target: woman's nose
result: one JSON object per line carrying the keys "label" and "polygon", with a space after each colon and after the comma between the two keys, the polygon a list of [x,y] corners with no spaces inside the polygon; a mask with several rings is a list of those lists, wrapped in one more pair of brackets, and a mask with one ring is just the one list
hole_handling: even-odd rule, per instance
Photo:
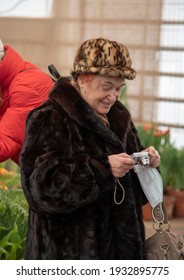
{"label": "woman's nose", "polygon": [[117,100],[117,96],[116,92],[112,92],[114,93],[110,95],[111,104],[112,103],[113,103]]}

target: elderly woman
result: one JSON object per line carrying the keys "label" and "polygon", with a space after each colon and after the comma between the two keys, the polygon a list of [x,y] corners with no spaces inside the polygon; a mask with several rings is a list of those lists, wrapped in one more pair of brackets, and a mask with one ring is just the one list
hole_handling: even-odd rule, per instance
{"label": "elderly woman", "polygon": [[[86,40],[80,47],[76,55],[72,72],[73,80],[65,78],[60,78],[51,91],[48,100],[42,105],[30,113],[27,120],[27,128],[24,146],[21,155],[21,166],[22,184],[24,192],[30,207],[25,259],[84,259],[123,259],[146,259],[144,226],[142,216],[142,206],[146,201],[136,174],[133,169],[135,162],[131,157],[132,153],[141,151],[145,148],[141,144],[129,112],[122,103],[118,101],[121,91],[126,79],[133,79],[137,74],[131,66],[131,60],[127,48],[122,44],[102,38]],[[158,153],[153,147],[148,147],[147,151],[152,156],[150,162],[151,167],[157,167],[160,161]]]}

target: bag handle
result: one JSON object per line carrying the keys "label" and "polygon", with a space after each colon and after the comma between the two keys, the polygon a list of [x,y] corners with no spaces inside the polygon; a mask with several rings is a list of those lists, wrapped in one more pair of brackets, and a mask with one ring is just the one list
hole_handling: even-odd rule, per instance
{"label": "bag handle", "polygon": [[145,166],[140,163],[138,163],[134,165],[134,170],[136,173],[140,182],[140,184],[144,193],[148,200],[152,208],[152,216],[153,222],[159,225],[168,224],[168,217],[166,208],[163,196],[163,183],[162,178],[160,174],[156,168],[153,168],[147,165]]}
{"label": "bag handle", "polygon": [[164,202],[160,203],[153,208],[152,209],[152,217],[154,222],[158,224],[168,224],[168,216],[167,211],[164,200],[162,201]]}
{"label": "bag handle", "polygon": [[53,64],[52,64],[48,66],[48,69],[50,73],[52,76],[53,81],[56,82],[61,76],[56,68]]}

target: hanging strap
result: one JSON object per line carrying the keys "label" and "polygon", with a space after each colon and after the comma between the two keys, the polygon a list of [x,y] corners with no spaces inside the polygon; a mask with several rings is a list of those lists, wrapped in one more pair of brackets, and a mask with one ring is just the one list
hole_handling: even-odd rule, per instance
{"label": "hanging strap", "polygon": [[61,76],[56,68],[53,64],[52,64],[48,66],[48,69],[50,73],[52,76],[53,81],[56,82]]}
{"label": "hanging strap", "polygon": [[[125,195],[125,190],[123,186],[120,182],[118,178],[116,178],[115,181],[114,197],[114,200],[115,204],[119,205],[120,204],[124,201]],[[119,185],[122,191],[122,197],[120,201],[117,201],[117,189],[118,185]]]}
{"label": "hanging strap", "polygon": [[153,220],[155,223],[162,224],[160,223],[167,224],[168,222],[168,217],[166,207],[164,201],[162,203],[158,203],[158,205],[156,205],[152,210],[152,214]]}

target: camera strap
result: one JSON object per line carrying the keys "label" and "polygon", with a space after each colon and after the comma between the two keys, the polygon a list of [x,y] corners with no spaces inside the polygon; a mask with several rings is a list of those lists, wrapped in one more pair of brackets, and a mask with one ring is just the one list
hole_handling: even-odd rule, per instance
{"label": "camera strap", "polygon": [[[120,182],[118,178],[116,178],[115,181],[115,185],[114,196],[114,200],[115,204],[119,205],[120,204],[124,201],[125,195],[125,190],[123,186]],[[119,185],[122,191],[122,196],[121,200],[118,201],[117,198],[117,189],[118,185]]]}

